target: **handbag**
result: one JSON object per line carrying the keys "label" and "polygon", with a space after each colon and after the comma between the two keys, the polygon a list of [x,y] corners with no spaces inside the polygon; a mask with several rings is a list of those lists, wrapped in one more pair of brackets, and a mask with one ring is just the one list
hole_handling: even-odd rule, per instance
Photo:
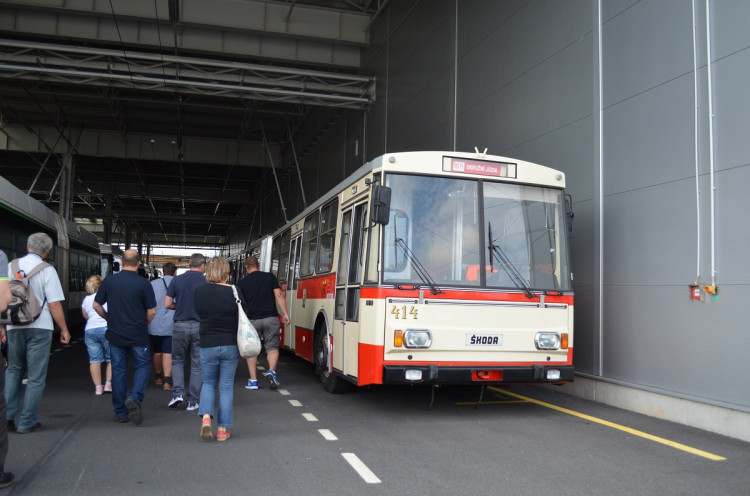
{"label": "handbag", "polygon": [[260,353],[261,347],[261,342],[258,334],[256,330],[243,309],[235,286],[231,285],[238,308],[238,318],[237,343],[240,356],[245,359],[255,357]]}

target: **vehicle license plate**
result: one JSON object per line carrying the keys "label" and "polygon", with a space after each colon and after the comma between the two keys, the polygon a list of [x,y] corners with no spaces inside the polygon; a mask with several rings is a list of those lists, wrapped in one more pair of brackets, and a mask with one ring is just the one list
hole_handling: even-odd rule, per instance
{"label": "vehicle license plate", "polygon": [[495,335],[473,334],[466,334],[466,346],[502,346],[502,335]]}

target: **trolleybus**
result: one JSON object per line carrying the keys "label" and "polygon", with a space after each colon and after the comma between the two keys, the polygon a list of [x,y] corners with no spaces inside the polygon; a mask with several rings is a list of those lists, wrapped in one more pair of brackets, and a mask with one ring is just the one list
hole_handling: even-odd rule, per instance
{"label": "trolleybus", "polygon": [[313,363],[327,392],[344,392],[352,385],[391,384],[456,384],[563,383],[573,381],[573,293],[567,241],[569,206],[564,192],[566,176],[560,171],[525,161],[480,153],[434,152],[389,153],[366,164],[272,235],[271,266],[286,297],[292,324],[282,331],[282,347]]}
{"label": "trolleybus", "polygon": [[66,310],[68,326],[73,329],[84,324],[80,307],[85,294],[85,283],[88,277],[101,272],[99,243],[95,235],[70,221],[64,219],[54,212],[16,187],[3,177],[0,177],[0,247],[10,260],[24,256],[27,252],[26,247],[28,236],[36,232],[45,232],[53,239],[54,246],[46,261],[54,266],[58,274],[64,291],[65,299],[63,306]]}
{"label": "trolleybus", "polygon": [[101,268],[101,276],[103,279],[111,275],[118,273],[121,269],[121,259],[123,252],[121,248],[117,245],[111,244],[100,244]]}

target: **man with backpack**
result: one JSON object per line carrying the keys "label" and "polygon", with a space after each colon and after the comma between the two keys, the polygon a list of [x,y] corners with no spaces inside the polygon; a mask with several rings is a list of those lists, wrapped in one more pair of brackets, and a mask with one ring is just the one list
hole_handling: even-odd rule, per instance
{"label": "man with backpack", "polygon": [[[28,285],[42,309],[36,318],[31,314],[31,322],[24,324],[7,324],[8,362],[5,384],[5,397],[7,404],[7,430],[23,434],[39,431],[43,425],[37,421],[37,413],[46,382],[46,377],[55,322],[61,331],[60,341],[66,345],[70,340],[70,334],[67,326],[63,307],[64,293],[55,268],[43,261],[51,251],[54,243],[47,234],[39,232],[29,235],[27,242],[27,255],[9,263],[9,277],[11,289],[21,281],[14,283],[14,279],[25,279],[29,274]],[[26,367],[28,380],[24,395],[23,406],[16,426],[15,419],[19,412],[24,366]],[[41,264],[45,264],[44,268],[37,272],[33,270]],[[33,299],[28,307],[33,308]],[[17,314],[29,314],[22,311]]]}

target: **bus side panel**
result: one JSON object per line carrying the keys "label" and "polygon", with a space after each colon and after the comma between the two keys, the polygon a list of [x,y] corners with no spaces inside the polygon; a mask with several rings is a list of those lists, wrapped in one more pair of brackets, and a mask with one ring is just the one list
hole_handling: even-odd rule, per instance
{"label": "bus side panel", "polygon": [[299,327],[295,327],[295,354],[304,359],[311,362],[313,361],[313,333],[310,329]]}
{"label": "bus side panel", "polygon": [[385,358],[384,345],[385,311],[385,299],[379,296],[376,288],[363,287],[360,293],[359,338],[358,348],[359,354],[357,367],[358,375],[358,385],[362,386],[370,384],[383,384],[384,358]]}
{"label": "bus side panel", "polygon": [[361,386],[373,384],[383,384],[384,347],[381,345],[375,345],[360,342],[358,347],[359,349],[358,375],[358,385]]}
{"label": "bus side panel", "polygon": [[[322,314],[333,316],[333,293],[329,293],[334,287],[335,275],[330,274],[299,280],[294,304],[294,312],[292,317],[294,329],[294,336],[295,354],[309,361],[313,361],[313,351],[314,333],[317,317]],[[332,333],[334,329],[327,329],[327,332]]]}

